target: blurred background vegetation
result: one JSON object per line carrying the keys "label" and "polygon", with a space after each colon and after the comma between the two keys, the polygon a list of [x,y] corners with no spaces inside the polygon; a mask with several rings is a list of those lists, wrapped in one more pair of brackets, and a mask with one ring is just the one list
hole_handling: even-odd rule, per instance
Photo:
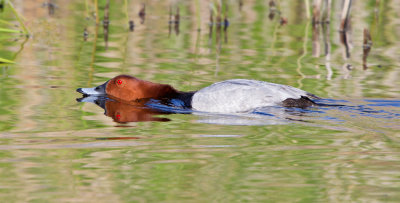
{"label": "blurred background vegetation", "polygon": [[[302,201],[307,202],[398,201],[399,193],[398,111],[394,102],[399,99],[400,5],[397,0],[336,1],[324,0],[309,1],[231,0],[156,1],[104,0],[54,1],[34,0],[0,0],[0,201],[77,201],[88,202],[197,200],[202,201]],[[234,78],[256,79],[298,87],[322,97],[353,102],[361,105],[371,101],[380,101],[373,110],[380,115],[368,117],[359,112],[330,111],[309,123],[267,126],[224,126],[201,123],[196,115],[167,115],[173,121],[164,123],[131,123],[123,128],[104,115],[102,110],[94,105],[77,103],[75,88],[95,86],[123,72],[150,81],[170,84],[180,90],[196,90],[218,81]],[[133,139],[118,141],[104,138],[128,137]],[[390,104],[385,110],[382,104]],[[351,6],[346,13],[346,5]]]}

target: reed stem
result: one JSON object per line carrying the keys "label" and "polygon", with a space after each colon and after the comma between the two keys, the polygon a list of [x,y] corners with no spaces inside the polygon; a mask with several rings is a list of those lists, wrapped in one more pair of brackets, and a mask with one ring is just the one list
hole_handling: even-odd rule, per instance
{"label": "reed stem", "polygon": [[128,1],[126,0],[124,0],[124,9],[125,7],[124,11],[125,9],[126,23],[129,24],[130,19],[129,18],[128,5]]}
{"label": "reed stem", "polygon": [[6,59],[0,57],[0,63],[12,63],[12,64],[16,62]]}
{"label": "reed stem", "polygon": [[9,6],[11,10],[14,14],[16,18],[20,24],[23,30],[25,35],[28,37],[30,36],[30,33],[28,29],[25,25],[22,18],[14,8],[12,3],[8,0],[6,1]]}
{"label": "reed stem", "polygon": [[13,33],[20,33],[23,31],[17,30],[4,28],[0,28],[0,32]]}
{"label": "reed stem", "polygon": [[310,11],[310,5],[309,0],[305,0],[306,13],[307,19],[310,19],[311,18]]}
{"label": "reed stem", "polygon": [[4,20],[0,19],[0,23],[12,26],[14,26],[14,24]]}
{"label": "reed stem", "polygon": [[200,14],[201,16],[200,11],[200,1],[198,0],[196,0],[196,6],[197,22],[198,30],[201,30],[201,18]]}
{"label": "reed stem", "polygon": [[99,15],[98,4],[98,0],[94,0],[96,12],[95,11],[96,15],[96,25],[99,25]]}

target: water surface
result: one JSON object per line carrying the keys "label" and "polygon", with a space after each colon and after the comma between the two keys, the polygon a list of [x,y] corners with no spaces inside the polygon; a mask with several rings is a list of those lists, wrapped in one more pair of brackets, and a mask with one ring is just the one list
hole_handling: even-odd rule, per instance
{"label": "water surface", "polygon": [[[243,202],[398,202],[400,183],[400,112],[399,13],[399,4],[395,1],[353,1],[350,47],[348,58],[339,35],[341,4],[335,1],[332,5],[331,20],[327,30],[319,27],[316,32],[307,16],[304,1],[289,2],[279,1],[273,10],[267,1],[244,1],[240,9],[238,1],[223,1],[222,16],[226,15],[229,21],[227,29],[209,28],[210,2],[196,1],[146,1],[144,24],[138,15],[143,6],[141,2],[112,1],[109,7],[109,21],[108,42],[105,42],[104,23],[106,1],[99,1],[99,13],[100,23],[96,26],[94,2],[90,1],[53,1],[56,6],[53,14],[37,0],[26,2],[14,1],[14,6],[24,17],[32,35],[29,39],[18,34],[0,33],[0,57],[14,60],[16,64],[0,64],[0,202],[50,201],[65,202]],[[131,115],[151,115],[144,117],[139,116],[130,122],[118,123],[114,117],[105,115],[104,109],[93,103],[75,101],[82,96],[74,90],[79,87],[94,87],[119,74],[128,74],[150,81],[169,84],[182,91],[197,90],[218,81],[235,78],[254,79],[294,86],[324,98],[317,102],[332,105],[305,109],[274,107],[268,107],[241,114],[212,114],[201,112],[160,113],[114,104],[116,108],[129,109]],[[370,29],[373,44],[367,60],[367,70],[363,65],[363,28]],[[0,14],[0,19],[19,25],[13,14],[7,6]],[[169,22],[178,11],[180,16],[178,25]],[[133,33],[129,29],[129,20],[133,20],[135,25]],[[270,20],[271,12],[275,9],[279,10]],[[281,18],[287,19],[287,24],[281,24]]]}

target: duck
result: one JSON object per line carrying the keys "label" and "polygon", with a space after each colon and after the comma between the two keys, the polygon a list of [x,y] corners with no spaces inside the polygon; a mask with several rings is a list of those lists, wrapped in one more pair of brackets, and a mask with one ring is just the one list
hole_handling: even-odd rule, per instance
{"label": "duck", "polygon": [[305,108],[319,105],[313,99],[320,99],[320,97],[300,89],[291,86],[249,79],[232,79],[219,82],[213,84],[196,91],[179,91],[170,85],[151,82],[128,75],[119,75],[96,87],[90,88],[78,88],[76,91],[86,96],[106,96],[111,99],[133,103],[138,102],[145,102],[151,100],[159,100],[171,104],[196,111],[218,113],[234,113],[247,112],[262,107],[275,106]]}

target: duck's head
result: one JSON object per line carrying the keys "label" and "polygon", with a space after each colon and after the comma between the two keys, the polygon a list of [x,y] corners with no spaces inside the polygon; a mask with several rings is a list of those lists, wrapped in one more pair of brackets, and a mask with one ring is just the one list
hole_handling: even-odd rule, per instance
{"label": "duck's head", "polygon": [[141,80],[137,78],[127,75],[119,75],[109,80],[103,84],[93,88],[78,88],[76,91],[85,95],[98,96],[102,96],[106,95],[112,98],[127,101],[136,101],[142,99],[152,98],[156,99],[170,97],[171,97],[178,92],[172,86],[164,84],[153,83],[148,81]]}

